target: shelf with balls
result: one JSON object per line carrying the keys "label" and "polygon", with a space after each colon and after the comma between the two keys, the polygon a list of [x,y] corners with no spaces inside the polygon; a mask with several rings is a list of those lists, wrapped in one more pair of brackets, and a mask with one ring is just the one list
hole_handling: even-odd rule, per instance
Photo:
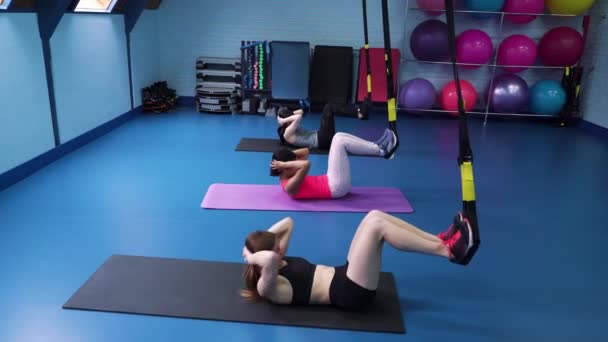
{"label": "shelf with balls", "polygon": [[[456,8],[455,13],[467,15],[474,20],[498,17],[499,22],[494,40],[484,31],[474,28],[458,33],[456,53],[458,68],[466,70],[485,68],[490,69],[488,85],[484,87],[485,101],[479,101],[476,88],[461,75],[461,86],[468,114],[494,116],[556,117],[566,105],[568,94],[560,80],[540,79],[530,88],[520,73],[529,69],[533,72],[541,70],[559,70],[561,75],[567,70],[578,65],[582,59],[585,40],[580,31],[568,26],[548,27],[541,38],[535,40],[524,34],[512,34],[505,37],[504,30],[505,22],[521,27],[540,17],[572,18],[590,16],[588,11],[594,0],[461,0],[462,8]],[[417,6],[411,6],[412,0],[405,5],[408,10],[425,12],[428,17],[416,26],[409,37],[412,58],[402,58],[401,63],[418,63],[432,65],[451,65],[448,47],[447,23],[432,17],[445,14],[444,0],[415,0]],[[415,113],[429,112],[455,114],[457,109],[455,81],[448,81],[438,93],[431,81],[417,76],[408,80],[399,86],[398,99],[400,110]]]}

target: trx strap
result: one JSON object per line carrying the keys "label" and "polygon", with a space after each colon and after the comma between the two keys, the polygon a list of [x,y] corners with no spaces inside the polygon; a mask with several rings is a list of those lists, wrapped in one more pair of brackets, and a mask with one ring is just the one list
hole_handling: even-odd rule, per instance
{"label": "trx strap", "polygon": [[368,102],[367,105],[371,105],[372,92],[371,83],[371,71],[369,51],[368,31],[367,20],[367,10],[366,0],[362,0],[363,9],[364,31],[364,45],[366,61],[366,76],[367,92],[367,96],[364,101]]}
{"label": "trx strap", "polygon": [[[384,49],[386,66],[387,80],[387,97],[388,115],[389,127],[395,134],[398,138],[396,124],[396,104],[392,65],[392,55],[390,37],[390,30],[387,0],[382,0],[383,36],[384,34]],[[392,154],[397,148],[399,143],[397,139],[397,143],[393,150],[388,153]]]}
{"label": "trx strap", "polygon": [[[389,127],[394,133],[397,138],[397,141],[394,147],[388,152],[387,156],[390,156],[394,154],[399,146],[398,134],[396,124],[396,104],[394,84],[393,82],[394,78],[392,68],[392,59],[388,10],[387,0],[382,0],[382,13],[383,23],[384,45],[384,55],[386,64],[387,82],[387,96],[388,118]],[[367,5],[366,0],[362,0],[363,12],[365,48],[366,70],[367,95],[364,101],[366,106],[371,107],[372,103],[372,92],[371,71],[369,51],[369,43],[367,19]]]}
{"label": "trx strap", "polygon": [[[559,125],[564,126],[569,125],[573,119],[575,117],[580,115],[580,94],[582,78],[584,68],[582,65],[582,60],[581,58],[575,66],[569,66],[565,67],[561,82],[566,92],[566,103],[559,115]],[[583,20],[583,46],[586,46],[589,29],[590,20],[590,16],[586,15]]]}
{"label": "trx strap", "polygon": [[456,61],[455,46],[456,37],[455,32],[454,7],[452,0],[445,0],[447,23],[449,32],[449,46],[454,77],[456,83],[456,87],[458,100],[459,124],[459,150],[458,163],[460,167],[462,188],[463,212],[464,217],[468,220],[473,231],[473,244],[464,258],[457,263],[462,265],[467,265],[470,261],[478,249],[480,244],[480,239],[476,208],[475,190],[473,172],[473,153],[470,145],[465,107],[461,91],[460,82]]}

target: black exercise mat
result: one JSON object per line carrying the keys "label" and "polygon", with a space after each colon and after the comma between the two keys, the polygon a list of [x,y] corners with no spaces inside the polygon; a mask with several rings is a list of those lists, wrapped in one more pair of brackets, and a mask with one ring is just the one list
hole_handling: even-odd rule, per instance
{"label": "black exercise mat", "polygon": [[353,76],[353,48],[341,46],[325,46],[319,45],[315,47],[313,59],[311,65],[311,74],[309,88],[310,99],[313,105],[318,105],[322,107],[325,103],[332,102],[343,104],[350,103],[351,99]]}
{"label": "black exercise mat", "polygon": [[112,255],[67,302],[62,308],[187,318],[310,327],[379,332],[406,333],[393,275],[389,273],[382,273],[374,306],[365,312],[348,312],[325,306],[295,306],[275,305],[264,302],[250,302],[239,296],[239,291],[243,286],[242,274],[245,264],[119,255]]}
{"label": "black exercise mat", "polygon": [[[253,138],[242,138],[236,147],[235,151],[258,152],[273,152],[282,147],[287,147],[289,146],[281,145],[279,139]],[[309,154],[328,154],[328,150],[309,149]],[[296,147],[289,147],[292,151],[298,148]]]}

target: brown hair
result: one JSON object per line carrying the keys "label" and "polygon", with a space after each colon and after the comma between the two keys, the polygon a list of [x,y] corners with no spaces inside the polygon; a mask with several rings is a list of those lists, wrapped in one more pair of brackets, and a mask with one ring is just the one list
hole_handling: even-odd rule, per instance
{"label": "brown hair", "polygon": [[[259,251],[268,250],[272,251],[274,249],[276,241],[276,236],[274,233],[266,231],[256,231],[250,234],[249,234],[245,242],[246,248],[253,254]],[[257,284],[261,276],[261,269],[258,265],[247,264],[244,274],[244,277],[246,289],[241,290],[241,296],[253,300],[258,300],[262,298],[257,291]]]}

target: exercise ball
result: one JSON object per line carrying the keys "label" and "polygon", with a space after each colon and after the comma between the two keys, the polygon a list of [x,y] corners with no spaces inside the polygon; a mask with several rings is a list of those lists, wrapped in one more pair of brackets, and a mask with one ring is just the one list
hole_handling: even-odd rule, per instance
{"label": "exercise ball", "polygon": [[544,64],[550,66],[571,66],[577,63],[582,56],[584,45],[584,40],[581,34],[573,28],[567,27],[557,27],[547,32],[541,39],[539,45],[539,57]]}
{"label": "exercise ball", "polygon": [[490,111],[498,113],[517,113],[523,110],[527,106],[529,96],[528,91],[529,90],[526,81],[517,75],[508,73],[496,76],[488,90],[486,97],[490,105]]}
{"label": "exercise ball", "polygon": [[436,16],[441,14],[444,13],[445,9],[445,0],[417,0],[418,8],[423,9],[424,9],[426,14],[432,16]]}
{"label": "exercise ball", "polygon": [[410,47],[413,54],[418,60],[435,61],[444,61],[448,59],[449,55],[448,26],[444,22],[432,19],[420,23],[412,32],[410,40]]}
{"label": "exercise ball", "polygon": [[552,14],[580,15],[586,12],[593,4],[595,0],[546,0],[546,5],[549,10]]}
{"label": "exercise ball", "polygon": [[523,24],[528,23],[534,20],[537,16],[537,14],[542,14],[544,11],[544,0],[506,0],[503,11],[509,13],[530,13],[530,15],[513,15],[509,14],[505,15],[505,19],[513,23],[518,24]]}
{"label": "exercise ball", "polygon": [[432,108],[437,98],[437,93],[435,88],[431,82],[422,78],[416,78],[408,81],[400,87],[399,96],[398,100],[401,107],[408,110],[419,109],[427,110]]}
{"label": "exercise ball", "polygon": [[[504,0],[464,0],[463,4],[465,9],[471,11],[501,12],[504,4]],[[490,13],[473,13],[472,16],[476,18],[483,19],[491,17],[493,15]]]}
{"label": "exercise ball", "polygon": [[524,70],[535,63],[537,55],[537,48],[534,41],[525,35],[518,34],[507,37],[500,45],[498,51],[498,57],[497,61],[499,65],[502,65],[504,70],[511,72],[519,72]]}
{"label": "exercise ball", "polygon": [[[440,99],[441,107],[445,110],[454,115],[458,115],[458,99],[456,85],[456,81],[451,81],[443,87],[440,95]],[[472,84],[465,80],[460,80],[460,85],[466,111],[469,111],[475,107],[477,100],[477,93],[475,89]]]}
{"label": "exercise ball", "polygon": [[[484,32],[480,30],[473,29],[462,32],[457,38],[456,54],[458,63],[485,64],[489,61],[492,56],[493,48],[493,44],[491,38]],[[476,68],[479,66],[463,66],[466,68]]]}
{"label": "exercise ball", "polygon": [[560,82],[552,80],[541,80],[531,87],[529,93],[529,108],[532,113],[544,115],[556,115],[560,113],[566,102],[566,93]]}

